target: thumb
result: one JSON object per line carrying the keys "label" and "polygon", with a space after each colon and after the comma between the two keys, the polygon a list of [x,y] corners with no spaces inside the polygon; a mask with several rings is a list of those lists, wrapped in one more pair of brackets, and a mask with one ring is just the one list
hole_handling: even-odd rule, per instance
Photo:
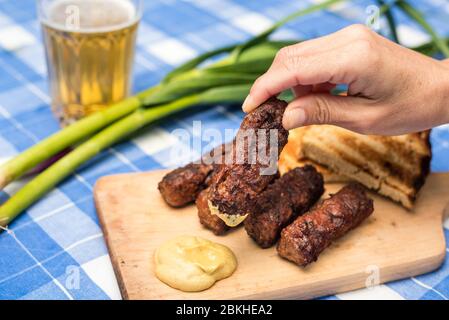
{"label": "thumb", "polygon": [[283,125],[285,129],[289,130],[297,127],[316,124],[330,124],[340,126],[355,131],[364,131],[369,128],[372,123],[371,119],[376,119],[377,109],[373,104],[371,100],[359,97],[343,96],[337,96],[325,93],[319,93],[317,94],[310,94],[296,99],[289,104],[283,116]]}

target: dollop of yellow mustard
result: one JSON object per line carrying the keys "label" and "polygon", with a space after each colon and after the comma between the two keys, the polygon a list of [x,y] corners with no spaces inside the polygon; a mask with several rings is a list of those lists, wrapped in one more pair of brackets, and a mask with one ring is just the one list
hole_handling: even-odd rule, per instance
{"label": "dollop of yellow mustard", "polygon": [[179,290],[190,292],[202,291],[209,288],[216,282],[232,275],[237,266],[237,260],[233,252],[227,247],[200,237],[183,235],[170,240],[161,245],[155,252],[155,271],[157,278],[169,286]]}

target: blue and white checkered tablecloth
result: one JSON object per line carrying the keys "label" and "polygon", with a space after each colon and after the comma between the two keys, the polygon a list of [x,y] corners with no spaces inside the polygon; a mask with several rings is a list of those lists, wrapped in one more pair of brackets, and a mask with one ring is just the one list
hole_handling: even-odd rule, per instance
{"label": "blue and white checkered tablecloth", "polygon": [[[232,107],[215,106],[205,110],[176,117],[143,131],[132,139],[107,150],[84,166],[21,216],[9,226],[11,232],[0,233],[0,299],[120,299],[120,295],[93,203],[92,190],[97,179],[102,176],[124,172],[143,171],[175,166],[187,161],[194,152],[186,152],[186,159],[169,159],[170,147],[181,143],[169,133],[180,126],[191,131],[193,120],[201,120],[204,128],[237,128],[243,115],[238,106]],[[244,40],[268,27],[273,21],[317,1],[265,0],[153,0],[145,2],[145,12],[140,28],[135,68],[135,91],[139,91],[156,83],[173,67],[201,52],[214,48]],[[0,0],[0,164],[60,129],[50,110],[45,63],[39,24],[36,17],[34,0]],[[333,296],[326,299],[370,298],[395,299],[449,299],[449,257],[438,271],[372,288]],[[277,33],[275,37],[308,38],[330,33],[352,23],[366,21],[366,8],[374,1],[360,0],[352,4],[313,14],[295,21]],[[412,0],[414,4],[422,11],[440,34],[449,36],[449,3],[444,0]],[[434,157],[431,168],[435,171],[449,171],[449,125],[434,129],[432,136]],[[400,38],[404,44],[413,45],[428,40],[428,36],[403,15],[397,14]],[[0,194],[0,203],[4,201],[27,181],[20,181],[13,184]],[[449,241],[449,221],[445,222],[445,235]]]}

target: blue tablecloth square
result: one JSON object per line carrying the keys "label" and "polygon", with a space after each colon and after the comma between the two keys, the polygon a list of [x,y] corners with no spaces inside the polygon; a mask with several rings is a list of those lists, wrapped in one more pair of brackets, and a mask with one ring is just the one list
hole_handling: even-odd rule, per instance
{"label": "blue tablecloth square", "polygon": [[23,296],[19,297],[20,300],[68,300],[69,298],[62,290],[54,281],[51,281],[34,290]]}
{"label": "blue tablecloth square", "polygon": [[103,238],[102,234],[98,234],[88,238],[84,239],[72,246],[67,251],[76,261],[80,265],[87,263],[105,254],[106,250],[106,245]]}
{"label": "blue tablecloth square", "polygon": [[27,21],[35,19],[36,13],[36,2],[32,0],[21,0],[20,2],[16,1],[4,1],[0,2],[0,11],[7,12],[9,17],[17,23],[23,23]]}
{"label": "blue tablecloth square", "polygon": [[[1,299],[19,299],[31,292],[40,288],[52,282],[51,277],[43,271],[41,267],[37,265],[33,267],[28,269],[24,268],[13,277],[9,278],[5,280],[0,279],[0,295]],[[55,296],[59,296],[58,292],[55,292]]]}
{"label": "blue tablecloth square", "polygon": [[40,225],[32,221],[28,221],[30,222],[12,228],[15,236],[20,242],[27,250],[31,257],[39,261],[44,261],[58,253],[63,252],[63,248],[54,240],[48,232],[48,230],[44,230]]}
{"label": "blue tablecloth square", "polygon": [[70,299],[86,299],[94,294],[98,300],[108,298],[106,294],[96,285],[72,257],[69,253],[58,256],[58,259],[53,259],[45,263],[43,266],[60,285],[62,286],[65,293]]}
{"label": "blue tablecloth square", "polygon": [[3,252],[0,256],[0,283],[4,281],[8,278],[18,273],[31,267],[35,264],[34,260],[24,251],[20,244],[11,236],[5,232],[0,233],[0,252]]}
{"label": "blue tablecloth square", "polygon": [[[42,219],[38,223],[43,230],[61,247],[66,250],[76,243],[97,235],[101,234],[101,230],[95,221],[94,221],[83,212],[77,206],[71,206],[65,209],[55,212],[51,215]],[[66,223],[70,221],[70,224]]]}

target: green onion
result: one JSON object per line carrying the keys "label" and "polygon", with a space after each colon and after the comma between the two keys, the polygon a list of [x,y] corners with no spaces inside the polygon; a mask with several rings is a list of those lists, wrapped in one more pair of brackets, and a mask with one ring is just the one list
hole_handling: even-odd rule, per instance
{"label": "green onion", "polygon": [[[104,110],[89,116],[65,128],[28,149],[4,164],[0,168],[0,190],[6,187],[9,183],[18,179],[39,164],[57,154],[68,147],[72,146],[89,137],[98,131],[141,107],[151,105],[157,102],[166,103],[182,96],[202,91],[214,86],[222,86],[228,84],[248,83],[254,81],[256,75],[252,74],[228,75],[221,74],[218,70],[214,75],[205,75],[196,69],[188,71],[188,67],[195,65],[202,60],[224,51],[228,51],[236,46],[219,49],[195,59],[172,72],[170,79],[166,78],[163,83],[113,105]],[[261,65],[259,69],[268,68],[270,61],[264,61],[265,65]],[[178,73],[180,69],[187,70],[183,73]]]}
{"label": "green onion", "polygon": [[[433,41],[424,44],[417,47],[413,48],[413,50],[421,53],[428,56],[434,56],[440,52],[438,48]],[[443,39],[443,40],[449,47],[449,39]]]}
{"label": "green onion", "polygon": [[116,104],[105,110],[94,114],[79,121],[51,136],[23,152],[0,167],[0,190],[13,181],[17,179],[40,163],[72,145],[93,134],[107,125],[136,110],[141,104],[139,97],[132,97]]}
{"label": "green onion", "polygon": [[254,81],[257,77],[257,74],[235,73],[227,73],[209,72],[197,71],[194,76],[185,79],[181,78],[177,78],[176,81],[170,82],[165,85],[155,93],[142,100],[143,104],[147,107],[170,102],[189,94],[197,93],[215,87],[220,86],[250,83]]}
{"label": "green onion", "polygon": [[235,49],[237,45],[230,46],[221,48],[207,52],[189,61],[167,74],[167,75],[162,82],[165,83],[182,74],[193,69],[205,61],[211,58],[220,54],[230,52]]}
{"label": "green onion", "polygon": [[221,103],[228,103],[241,102],[248,93],[251,85],[238,85],[233,86],[214,88],[199,94],[187,96],[165,105],[161,105],[150,109],[138,109],[130,115],[120,120],[98,133],[90,139],[79,146],[74,150],[40,174],[27,184],[5,203],[0,208],[0,226],[5,227],[19,214],[44,195],[65,178],[75,171],[82,164],[93,157],[106,148],[112,145],[146,125],[162,119],[179,111],[199,105]]}
{"label": "green onion", "polygon": [[392,10],[390,10],[391,6],[395,4],[396,0],[395,2],[391,4],[387,4],[384,0],[377,0],[378,3],[381,7],[381,12],[383,11],[387,20],[389,27],[390,31],[394,41],[399,44],[400,43],[396,28],[396,23],[392,13]]}
{"label": "green onion", "polygon": [[305,9],[294,13],[282,19],[266,30],[259,35],[251,39],[242,45],[237,47],[232,53],[233,61],[236,61],[241,54],[248,48],[258,44],[267,40],[269,36],[281,27],[287,23],[295,19],[317,11],[325,9],[331,6],[342,2],[346,2],[348,0],[327,0],[323,2],[316,5],[311,6]]}
{"label": "green onion", "polygon": [[421,13],[407,2],[405,0],[401,0],[397,2],[397,6],[405,13],[414,20],[424,29],[430,34],[435,45],[441,52],[447,58],[449,58],[449,47],[446,41],[438,36],[438,35],[433,29],[427,22]]}
{"label": "green onion", "polygon": [[[267,37],[281,26],[292,19],[327,7],[345,0],[330,0],[318,5],[297,12],[282,20],[257,37],[243,45],[233,45],[207,52],[177,68],[168,74],[157,88],[148,90],[134,97],[114,105],[103,111],[88,117],[64,129],[50,137],[42,141],[0,167],[0,190],[13,181],[19,178],[40,163],[88,137],[94,133],[140,107],[162,103],[166,103],[183,95],[204,91],[215,85],[235,84],[253,80],[258,75],[264,72],[270,64],[276,52],[283,46],[290,43],[284,42],[272,42],[268,44]],[[238,48],[238,53],[224,59],[204,70],[203,79],[196,79],[189,83],[189,75],[195,77],[197,71],[196,67],[210,58],[225,53],[235,52]],[[227,73],[235,73],[240,70],[246,73],[234,81],[226,81]],[[207,76],[211,82],[207,84],[205,80]],[[222,78],[224,82],[219,82],[217,78]],[[196,81],[197,86],[191,85]],[[181,79],[179,83],[175,81]]]}

